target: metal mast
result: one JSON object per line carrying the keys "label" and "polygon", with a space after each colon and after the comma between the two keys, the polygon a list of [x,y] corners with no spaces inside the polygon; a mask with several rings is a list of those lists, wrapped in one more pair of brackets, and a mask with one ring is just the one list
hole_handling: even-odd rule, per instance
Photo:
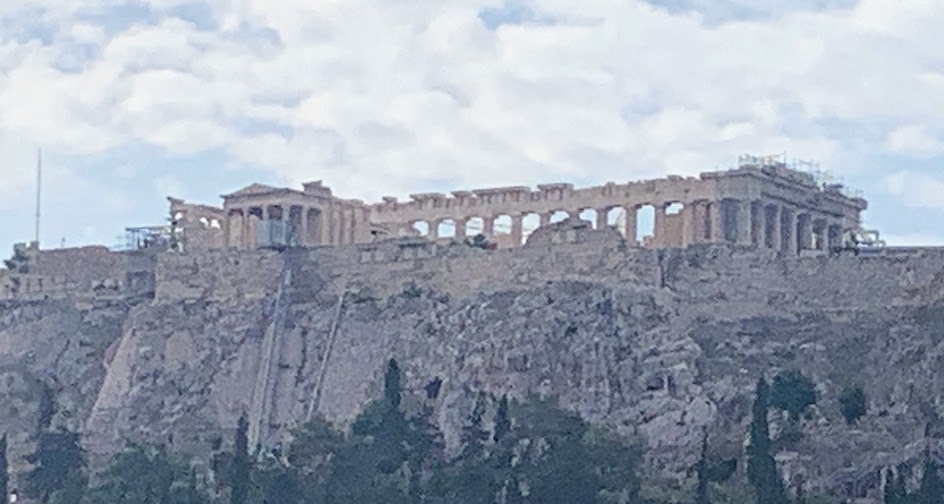
{"label": "metal mast", "polygon": [[40,232],[41,202],[42,169],[42,149],[38,148],[37,167],[37,185],[36,202],[35,225],[35,239],[36,247],[39,248]]}

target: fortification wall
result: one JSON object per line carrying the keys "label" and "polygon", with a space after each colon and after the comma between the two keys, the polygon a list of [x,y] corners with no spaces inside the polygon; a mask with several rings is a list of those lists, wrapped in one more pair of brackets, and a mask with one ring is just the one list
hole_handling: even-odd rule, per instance
{"label": "fortification wall", "polygon": [[659,256],[655,251],[630,247],[614,229],[595,231],[582,221],[573,220],[543,228],[535,232],[524,248],[487,250],[462,243],[438,244],[422,239],[404,239],[357,246],[313,249],[304,257],[305,267],[331,282],[337,292],[346,287],[363,286],[376,295],[388,295],[401,292],[413,283],[427,285],[438,291],[459,298],[472,296],[479,292],[508,289],[526,289],[548,281],[569,280],[626,284],[655,287],[660,284]]}
{"label": "fortification wall", "polygon": [[788,305],[792,309],[832,307],[869,310],[927,300],[944,280],[944,249],[910,249],[885,254],[799,257],[748,246],[708,244],[661,250],[633,247],[614,229],[594,230],[588,223],[573,219],[538,229],[523,248],[488,250],[463,243],[435,243],[421,238],[388,240],[370,244],[305,249],[291,253],[221,250],[187,254],[162,254],[155,273],[159,299],[194,299],[208,294],[218,299],[233,296],[261,297],[276,290],[279,276],[288,263],[296,274],[291,285],[299,290],[328,290],[333,295],[345,290],[369,296],[388,296],[420,284],[457,298],[469,297],[484,291],[526,289],[551,281],[573,280],[622,287],[661,288],[680,299],[691,314],[712,314],[716,309],[773,312]]}
{"label": "fortification wall", "polygon": [[197,299],[203,297],[217,301],[259,299],[271,294],[276,290],[279,278],[285,263],[282,255],[273,251],[262,251],[254,252],[231,250],[216,250],[190,254],[184,253],[167,252],[159,256],[155,273],[156,285],[155,298],[163,302],[179,300]]}
{"label": "fortification wall", "polygon": [[59,299],[68,297],[91,298],[118,298],[153,293],[154,285],[153,273],[156,259],[154,254],[142,252],[114,252],[99,246],[42,251],[31,255],[25,273],[7,271],[0,283],[0,299],[21,300]]}
{"label": "fortification wall", "polygon": [[898,253],[852,256],[785,257],[769,250],[759,250],[747,247],[697,247],[665,251],[662,262],[666,284],[690,310],[704,314],[711,313],[720,306],[734,306],[747,311],[764,307],[771,312],[784,309],[797,310],[818,308],[876,310],[919,302],[927,302],[937,282],[944,277],[944,249],[914,249]]}

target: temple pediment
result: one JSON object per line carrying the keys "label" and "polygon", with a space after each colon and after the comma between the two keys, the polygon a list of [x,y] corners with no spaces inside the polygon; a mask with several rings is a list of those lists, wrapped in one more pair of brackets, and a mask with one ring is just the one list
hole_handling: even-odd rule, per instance
{"label": "temple pediment", "polygon": [[267,194],[284,191],[284,189],[275,188],[275,187],[259,183],[255,183],[233,193],[221,196],[224,198],[251,196]]}

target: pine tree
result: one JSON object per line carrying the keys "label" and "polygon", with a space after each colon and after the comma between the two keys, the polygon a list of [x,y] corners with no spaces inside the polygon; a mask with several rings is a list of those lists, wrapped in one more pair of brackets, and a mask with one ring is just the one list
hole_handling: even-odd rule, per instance
{"label": "pine tree", "polygon": [[247,433],[249,425],[247,417],[244,412],[240,417],[238,422],[234,445],[234,456],[231,465],[231,489],[230,504],[246,504],[247,502],[250,485],[251,469],[251,463],[248,450],[248,440]]}
{"label": "pine tree", "polygon": [[750,435],[750,444],[747,451],[747,471],[748,479],[754,488],[758,504],[780,504],[786,502],[786,495],[771,450],[771,445],[767,416],[770,405],[770,390],[765,378],[760,378],[757,384]]}
{"label": "pine tree", "polygon": [[8,480],[9,476],[8,470],[7,449],[8,439],[5,433],[0,441],[0,498],[3,498],[2,503],[7,504],[9,497]]}

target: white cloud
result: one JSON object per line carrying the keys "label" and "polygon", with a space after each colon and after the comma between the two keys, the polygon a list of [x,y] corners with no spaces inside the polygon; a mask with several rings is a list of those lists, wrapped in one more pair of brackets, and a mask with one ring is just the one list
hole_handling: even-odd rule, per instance
{"label": "white cloud", "polygon": [[884,178],[884,185],[888,192],[901,199],[904,205],[914,208],[924,208],[944,210],[944,179],[921,173],[905,171],[900,171]]}
{"label": "white cloud", "polygon": [[[407,192],[419,180],[443,180],[466,186],[561,180],[624,180],[672,173],[693,174],[733,160],[738,154],[783,152],[819,160],[847,173],[870,168],[841,160],[862,154],[858,141],[843,137],[841,132],[807,127],[821,118],[888,125],[887,142],[869,148],[927,155],[939,152],[940,145],[922,125],[931,124],[944,105],[944,77],[938,71],[942,58],[935,49],[944,39],[933,20],[944,16],[944,2],[930,1],[863,0],[851,9],[786,13],[770,19],[706,25],[699,15],[669,13],[635,0],[543,0],[532,4],[537,18],[556,22],[507,25],[490,32],[476,16],[480,8],[501,6],[498,0],[426,0],[418,2],[303,0],[210,0],[220,31],[208,33],[165,14],[178,0],[149,0],[163,18],[152,26],[134,25],[113,36],[76,15],[83,9],[106,10],[109,0],[12,0],[0,3],[0,17],[28,7],[47,7],[47,19],[61,30],[50,44],[0,42],[0,145],[38,143],[65,153],[94,153],[129,142],[146,142],[180,155],[220,148],[240,162],[258,165],[291,182],[323,177],[339,194],[370,199],[393,192]],[[55,61],[76,40],[94,46],[98,52],[74,74],[55,69]],[[0,191],[27,183],[0,167]],[[243,126],[262,122],[290,131],[287,136]]]}
{"label": "white cloud", "polygon": [[944,143],[932,134],[928,130],[925,126],[912,124],[898,127],[889,134],[886,139],[885,146],[886,150],[894,153],[919,157],[931,157],[944,152]]}
{"label": "white cloud", "polygon": [[914,233],[912,234],[898,234],[882,235],[882,239],[886,241],[889,246],[925,247],[939,247],[944,246],[944,234],[940,235]]}

